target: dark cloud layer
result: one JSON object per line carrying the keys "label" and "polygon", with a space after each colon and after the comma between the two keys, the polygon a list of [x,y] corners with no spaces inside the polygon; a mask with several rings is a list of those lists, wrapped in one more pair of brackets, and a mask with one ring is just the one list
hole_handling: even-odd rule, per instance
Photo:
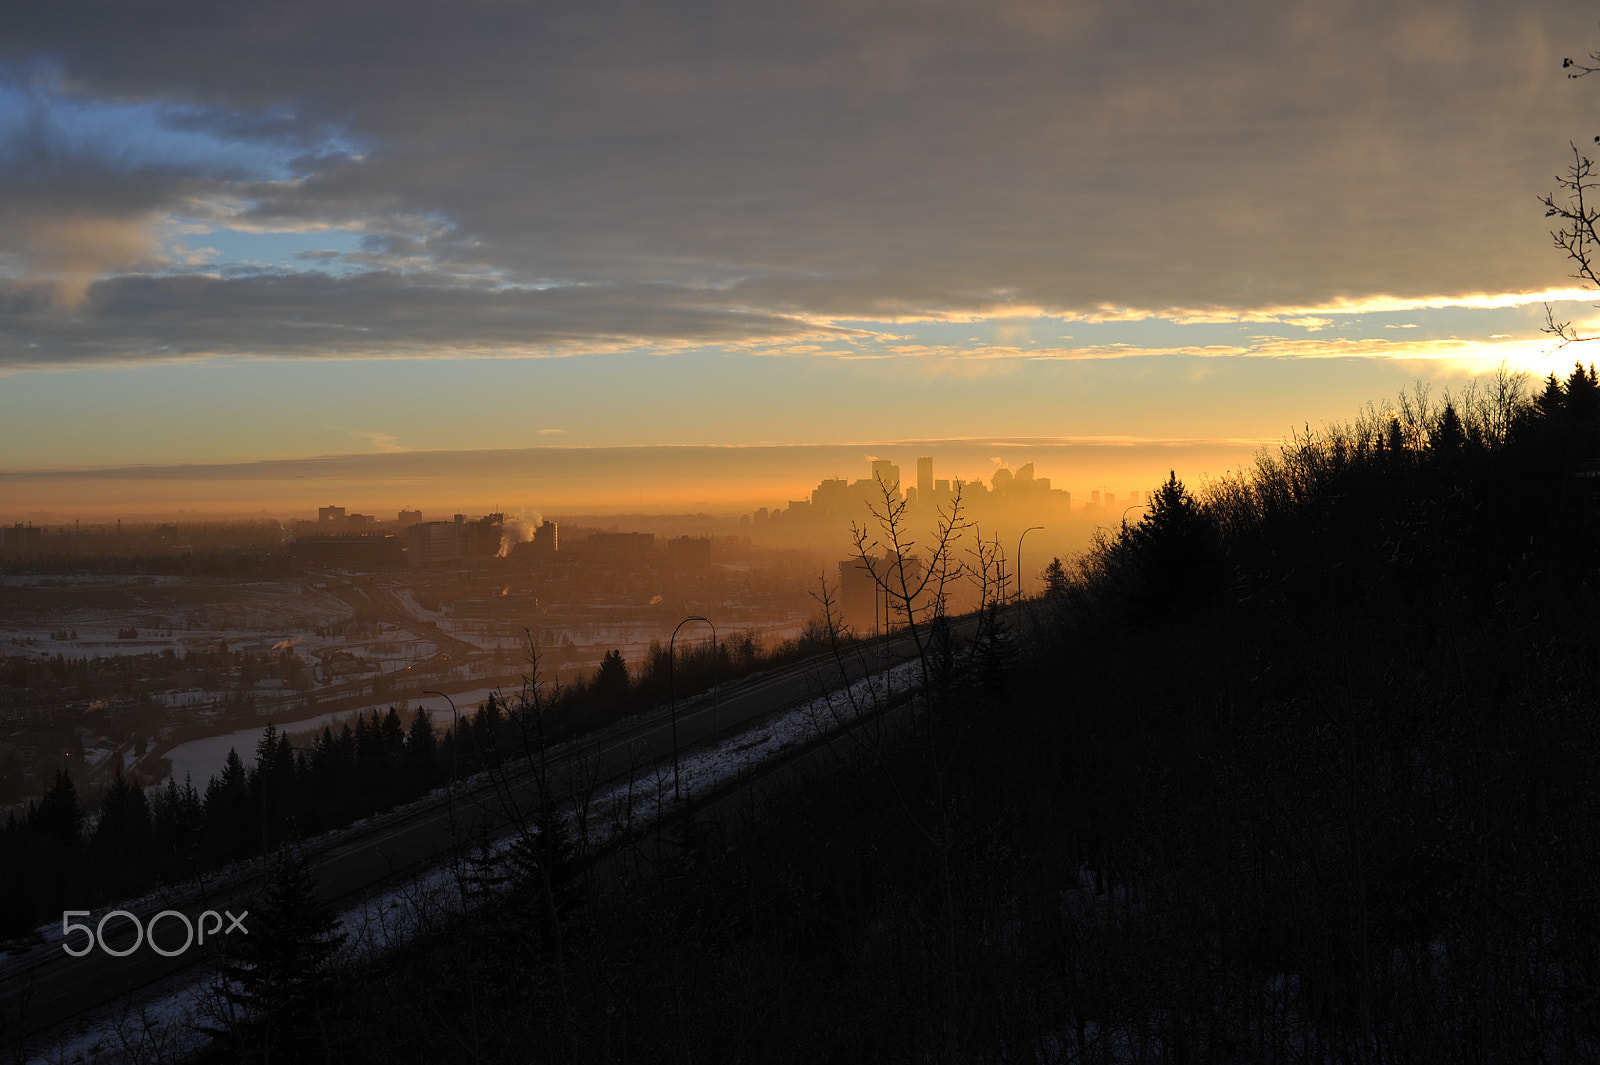
{"label": "dark cloud layer", "polygon": [[[1002,312],[1017,306],[1067,313],[1102,307],[1260,309],[1382,294],[1402,297],[1537,289],[1563,280],[1535,209],[1569,138],[1586,139],[1594,87],[1560,79],[1559,55],[1589,50],[1585,16],[1555,3],[1112,2],[654,3],[426,3],[132,4],[87,1],[13,6],[0,19],[0,59],[14,71],[58,71],[58,92],[182,107],[175,123],[288,153],[292,181],[64,152],[40,126],[10,146],[0,181],[0,255],[19,263],[0,318],[0,365],[220,351],[304,355],[589,348],[625,341],[712,342],[795,335],[808,320]],[[236,225],[356,228],[369,234],[360,277],[156,277],[131,238],[103,255],[51,256],[52,220],[77,220],[68,237],[216,208],[227,201]],[[35,285],[73,270],[112,273],[75,300],[39,300]]]}

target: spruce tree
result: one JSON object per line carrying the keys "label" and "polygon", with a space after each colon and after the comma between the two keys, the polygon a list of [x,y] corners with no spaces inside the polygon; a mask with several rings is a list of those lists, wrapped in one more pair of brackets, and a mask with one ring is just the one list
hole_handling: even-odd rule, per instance
{"label": "spruce tree", "polygon": [[1600,379],[1592,365],[1587,370],[1581,363],[1577,363],[1565,386],[1564,408],[1570,418],[1576,421],[1587,421],[1593,419],[1600,410]]}
{"label": "spruce tree", "polygon": [[429,715],[426,709],[419,707],[408,730],[405,745],[405,755],[410,785],[414,790],[425,790],[433,784],[438,746],[437,738]]}
{"label": "spruce tree", "polygon": [[38,833],[47,841],[57,846],[68,849],[75,848],[82,839],[83,814],[77,798],[75,787],[67,770],[61,767],[57,772],[53,785],[44,795],[36,812],[30,820]]}
{"label": "spruce tree", "polygon": [[151,832],[149,808],[143,789],[126,779],[119,764],[116,768],[113,784],[104,796],[92,839],[94,858],[99,868],[102,884],[119,891],[133,887],[140,883],[147,862]]}
{"label": "spruce tree", "polygon": [[330,961],[346,937],[316,897],[314,879],[299,848],[287,844],[273,855],[265,888],[249,915],[245,932],[228,935],[221,970],[223,996],[240,1011],[242,1023],[233,1033],[244,1049],[260,1050],[264,1056],[278,1055],[281,1060],[298,1060],[325,1038],[324,1000],[334,978]]}

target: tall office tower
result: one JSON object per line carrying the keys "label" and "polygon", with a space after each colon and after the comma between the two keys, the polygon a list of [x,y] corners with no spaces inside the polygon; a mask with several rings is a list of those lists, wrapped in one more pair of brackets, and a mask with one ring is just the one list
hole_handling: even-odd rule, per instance
{"label": "tall office tower", "polygon": [[545,519],[535,531],[533,539],[535,553],[546,557],[553,556],[557,553],[559,546],[559,536],[557,523]]}
{"label": "tall office tower", "polygon": [[925,502],[929,500],[934,489],[933,462],[933,457],[918,457],[917,462],[917,488],[919,498]]}
{"label": "tall office tower", "polygon": [[874,481],[880,481],[884,485],[892,489],[897,489],[900,482],[900,472],[898,466],[889,460],[880,459],[871,461],[871,476]]}

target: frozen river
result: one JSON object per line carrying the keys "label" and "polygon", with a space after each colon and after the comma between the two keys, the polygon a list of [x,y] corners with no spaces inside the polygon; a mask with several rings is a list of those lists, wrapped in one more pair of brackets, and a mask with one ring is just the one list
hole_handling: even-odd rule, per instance
{"label": "frozen river", "polygon": [[[166,752],[173,778],[191,775],[196,788],[203,792],[210,777],[220,773],[230,750],[237,750],[247,766],[253,764],[257,745],[266,723],[260,726],[185,742]],[[352,720],[358,711],[345,710],[296,721],[273,723],[280,732],[303,732],[333,726],[336,731],[343,722]],[[483,688],[451,695],[460,714],[472,713],[495,689]],[[450,714],[449,705],[438,697],[429,697],[421,703],[429,710],[436,728],[448,727]],[[392,703],[385,701],[363,708],[359,712],[368,714],[373,708],[386,713]],[[406,726],[410,724],[411,711],[402,711]]]}

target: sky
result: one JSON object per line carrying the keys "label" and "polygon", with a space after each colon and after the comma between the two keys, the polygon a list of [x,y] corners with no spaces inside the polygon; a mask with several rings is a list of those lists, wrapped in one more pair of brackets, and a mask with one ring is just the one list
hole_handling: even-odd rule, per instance
{"label": "sky", "polygon": [[827,475],[865,476],[868,458],[937,454],[950,474],[977,478],[1030,459],[1061,488],[1149,488],[1173,465],[1191,479],[1217,475],[1298,428],[1346,419],[1421,380],[1442,394],[1502,365],[1539,376],[1594,356],[1542,333],[1546,304],[1581,331],[1600,331],[1600,295],[1584,292],[1552,240],[1539,198],[1600,129],[1600,80],[1565,78],[1561,59],[1600,48],[1595,11],[1577,2],[1037,2],[1033,0],[720,3],[573,2],[136,4],[65,0],[0,13],[0,522],[189,510],[291,513],[342,500],[367,506],[781,505]]}

